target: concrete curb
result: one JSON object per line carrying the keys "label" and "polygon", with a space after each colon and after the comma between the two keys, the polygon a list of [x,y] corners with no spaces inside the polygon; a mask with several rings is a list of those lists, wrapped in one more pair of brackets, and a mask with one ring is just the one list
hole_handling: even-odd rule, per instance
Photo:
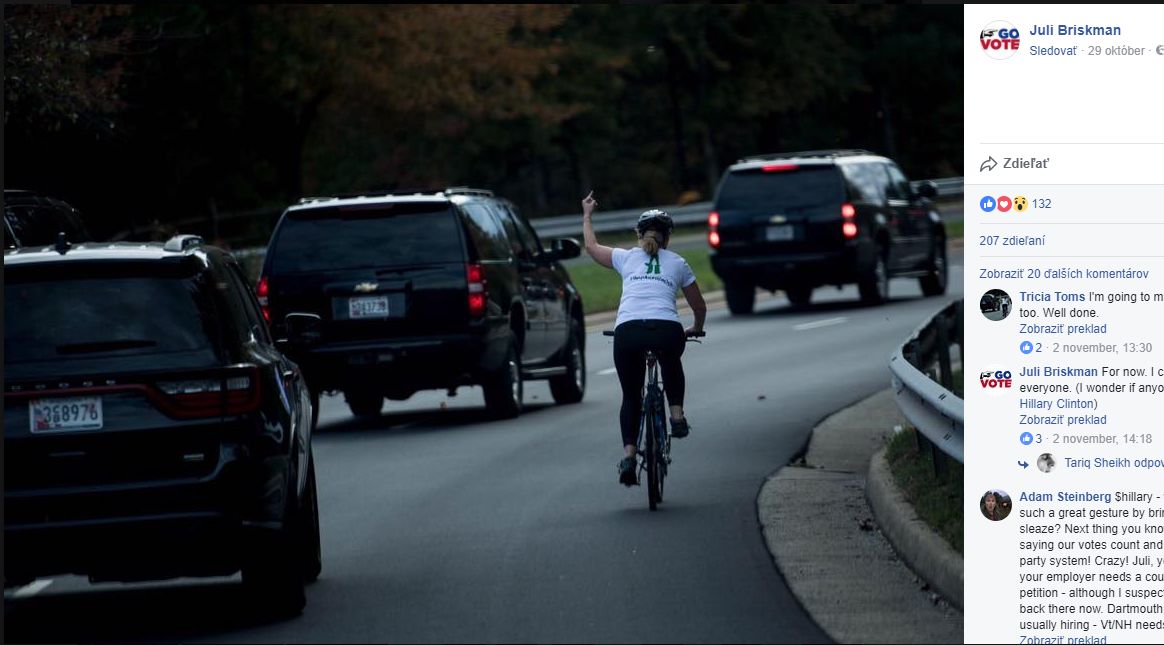
{"label": "concrete curb", "polygon": [[803,459],[781,468],[764,481],[757,498],[757,513],[764,539],[777,568],[796,600],[830,638],[839,643],[963,643],[964,637],[963,614],[928,581],[908,565],[880,527],[869,504],[866,481],[873,456],[883,448],[895,425],[906,423],[889,388],[826,416],[813,427]]}
{"label": "concrete curb", "polygon": [[882,448],[871,458],[866,484],[866,497],[879,527],[905,562],[919,575],[961,611],[964,606],[964,559],[940,536],[931,529],[919,518],[894,481],[886,457],[886,449]]}

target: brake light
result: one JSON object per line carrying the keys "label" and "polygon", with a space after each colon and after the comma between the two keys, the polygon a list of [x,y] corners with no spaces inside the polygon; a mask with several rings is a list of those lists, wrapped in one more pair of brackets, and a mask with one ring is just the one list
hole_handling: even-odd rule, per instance
{"label": "brake light", "polygon": [[797,164],[786,163],[782,164],[770,164],[762,167],[763,172],[781,172],[795,170],[799,167]]}
{"label": "brake light", "polygon": [[713,248],[719,248],[721,241],[720,234],[716,231],[711,231],[708,237],[709,245]]}
{"label": "brake light", "polygon": [[720,235],[718,231],[718,227],[720,222],[720,217],[718,213],[714,211],[709,214],[708,223],[709,228],[708,239],[709,245],[713,248],[718,248],[721,242]]}
{"label": "brake light", "polygon": [[720,222],[720,215],[716,212],[712,212],[709,216],[708,223],[710,228],[715,229],[717,228]]}
{"label": "brake light", "polygon": [[842,225],[842,230],[843,236],[847,239],[852,239],[857,237],[858,233],[858,227],[854,220],[856,215],[855,207],[849,203],[844,203],[841,208],[841,214],[844,221]]}
{"label": "brake light", "polygon": [[261,276],[258,282],[256,290],[257,299],[260,305],[262,315],[265,322],[270,323],[269,294],[269,284],[267,276]]}
{"label": "brake light", "polygon": [[481,264],[468,264],[467,268],[468,290],[468,307],[470,316],[475,318],[484,317],[486,309],[486,282]]}
{"label": "brake light", "polygon": [[260,403],[258,369],[251,364],[228,368],[223,372],[187,379],[156,382],[155,386],[164,396],[158,402],[163,411],[173,417],[187,419],[242,414],[258,410]]}

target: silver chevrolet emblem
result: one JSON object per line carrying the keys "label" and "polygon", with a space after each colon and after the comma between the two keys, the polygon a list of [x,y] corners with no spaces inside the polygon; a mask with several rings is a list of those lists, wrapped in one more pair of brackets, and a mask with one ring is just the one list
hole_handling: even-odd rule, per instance
{"label": "silver chevrolet emblem", "polygon": [[363,282],[365,283],[360,283],[355,286],[355,291],[361,293],[368,293],[376,291],[378,288],[378,283],[372,282]]}
{"label": "silver chevrolet emblem", "polygon": [[778,214],[770,217],[769,219],[769,223],[780,224],[787,222],[787,218],[783,215]]}

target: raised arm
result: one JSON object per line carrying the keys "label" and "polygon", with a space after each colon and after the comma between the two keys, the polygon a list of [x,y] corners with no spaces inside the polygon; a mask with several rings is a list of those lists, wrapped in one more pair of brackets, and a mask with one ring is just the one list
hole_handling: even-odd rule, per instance
{"label": "raised arm", "polygon": [[583,210],[583,233],[585,245],[588,254],[600,265],[609,268],[613,268],[612,259],[612,248],[598,244],[593,228],[591,217],[597,203],[593,198],[593,190],[582,202]]}
{"label": "raised arm", "polygon": [[694,317],[694,322],[693,326],[687,329],[686,332],[694,332],[698,333],[703,331],[707,311],[707,307],[697,282],[693,282],[688,286],[683,288],[683,292],[688,304],[692,310]]}

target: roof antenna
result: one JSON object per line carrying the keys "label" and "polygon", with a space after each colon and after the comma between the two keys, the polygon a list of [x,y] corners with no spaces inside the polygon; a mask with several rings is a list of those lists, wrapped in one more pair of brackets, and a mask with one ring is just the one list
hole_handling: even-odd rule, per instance
{"label": "roof antenna", "polygon": [[72,245],[67,241],[65,232],[58,232],[55,246],[55,250],[61,255],[65,255]]}

